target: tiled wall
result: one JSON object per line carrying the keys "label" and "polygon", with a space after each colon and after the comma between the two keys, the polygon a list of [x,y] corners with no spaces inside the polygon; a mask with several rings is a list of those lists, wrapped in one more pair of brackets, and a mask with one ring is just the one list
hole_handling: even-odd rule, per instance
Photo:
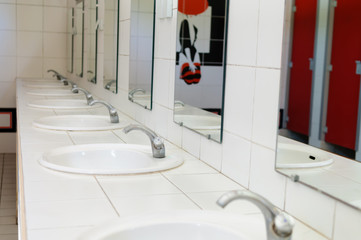
{"label": "tiled wall", "polygon": [[160,135],[189,152],[249,189],[266,197],[277,206],[285,210],[331,239],[355,239],[355,236],[361,236],[361,212],[353,209],[331,198],[305,186],[291,181],[274,170],[276,149],[278,102],[281,67],[282,45],[285,0],[230,0],[229,16],[227,73],[225,103],[224,141],[221,145],[179,126],[173,122],[173,112],[176,38],[177,0],[173,1],[173,17],[166,19],[156,19],[155,42],[154,87],[153,110],[149,111],[129,102],[127,98],[129,75],[130,0],[121,0],[120,34],[119,89],[117,96],[103,89],[101,75],[98,74],[98,85],[88,84],[85,79],[81,79],[80,83],[97,95],[107,100],[141,123],[156,131]]}
{"label": "tiled wall", "polygon": [[[0,103],[0,107],[15,107],[15,77],[32,78],[41,78],[46,76],[46,69],[55,68],[65,72],[65,50],[66,44],[65,40],[66,22],[66,7],[67,1],[63,0],[0,0]],[[15,152],[15,133],[0,133],[0,152]]]}

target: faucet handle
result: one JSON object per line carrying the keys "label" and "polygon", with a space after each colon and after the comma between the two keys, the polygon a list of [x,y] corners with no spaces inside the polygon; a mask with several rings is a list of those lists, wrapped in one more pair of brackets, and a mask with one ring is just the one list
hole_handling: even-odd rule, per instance
{"label": "faucet handle", "polygon": [[281,212],[275,217],[274,222],[274,227],[273,225],[274,230],[279,236],[284,237],[290,236],[292,233],[293,228],[295,225],[295,221],[293,217],[289,215],[284,212]]}

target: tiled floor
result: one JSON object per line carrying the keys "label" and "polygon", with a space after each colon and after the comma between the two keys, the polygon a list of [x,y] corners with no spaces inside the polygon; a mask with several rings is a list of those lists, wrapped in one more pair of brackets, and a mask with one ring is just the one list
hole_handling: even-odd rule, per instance
{"label": "tiled floor", "polygon": [[18,239],[18,227],[16,223],[16,154],[0,154],[0,240],[14,240]]}

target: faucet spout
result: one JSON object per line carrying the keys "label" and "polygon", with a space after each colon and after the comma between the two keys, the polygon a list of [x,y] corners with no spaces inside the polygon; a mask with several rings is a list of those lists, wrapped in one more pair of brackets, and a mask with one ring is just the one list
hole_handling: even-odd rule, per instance
{"label": "faucet spout", "polygon": [[292,236],[292,230],[294,226],[294,219],[290,216],[283,212],[279,210],[266,199],[259,195],[251,192],[238,190],[229,192],[223,195],[217,200],[217,204],[223,208],[227,206],[231,202],[238,199],[242,199],[250,201],[256,205],[260,209],[264,216],[266,225],[267,235],[267,240],[291,240]]}
{"label": "faucet spout", "polygon": [[110,90],[111,86],[115,83],[116,83],[116,80],[112,80],[108,82],[104,87],[105,89]]}
{"label": "faucet spout", "polygon": [[111,123],[119,123],[119,118],[118,114],[116,110],[113,106],[106,102],[99,100],[94,100],[90,102],[89,105],[92,106],[95,104],[101,104],[107,107],[108,108],[110,117]]}
{"label": "faucet spout", "polygon": [[165,156],[165,147],[163,141],[156,133],[149,129],[140,125],[134,124],[130,124],[132,125],[129,125],[123,129],[124,133],[127,133],[133,130],[139,130],[146,134],[149,138],[151,142],[152,151],[154,159],[155,158],[164,158]]}
{"label": "faucet spout", "polygon": [[137,92],[142,92],[144,94],[147,92],[143,89],[141,88],[137,88],[135,89],[131,89],[133,90],[129,91],[128,95],[128,99],[131,101],[134,101],[134,94]]}
{"label": "faucet spout", "polygon": [[91,102],[95,100],[93,98],[91,94],[91,93],[84,89],[76,86],[75,85],[72,89],[73,94],[74,93],[78,93],[80,91],[84,93],[87,101],[87,103],[89,106]]}

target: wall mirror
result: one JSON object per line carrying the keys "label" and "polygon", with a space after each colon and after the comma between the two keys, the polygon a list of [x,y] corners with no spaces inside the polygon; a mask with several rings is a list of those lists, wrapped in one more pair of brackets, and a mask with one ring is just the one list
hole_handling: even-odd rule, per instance
{"label": "wall mirror", "polygon": [[174,121],[179,124],[195,131],[209,138],[218,142],[222,142],[222,125],[224,94],[226,56],[228,0],[199,0],[196,5],[192,0],[180,0],[178,6],[177,29],[175,79]]}
{"label": "wall mirror", "polygon": [[117,83],[118,75],[117,69],[118,61],[118,48],[119,16],[119,10],[118,8],[119,4],[119,0],[105,0],[104,3],[105,7],[104,20],[104,79],[103,83],[105,89],[117,94],[117,89],[118,81]]}
{"label": "wall mirror", "polygon": [[97,21],[98,21],[98,10],[97,3],[98,5],[98,0],[90,0],[88,4],[88,12],[89,16],[88,21],[89,21],[88,26],[89,26],[87,36],[88,34],[87,41],[88,52],[87,67],[87,80],[92,83],[96,84],[97,80],[96,78],[97,72],[97,49],[98,27],[99,25]]}
{"label": "wall mirror", "polygon": [[360,114],[361,40],[361,31],[354,30],[361,28],[359,17],[361,9],[361,2],[357,0],[338,1],[320,0],[287,0],[286,4],[283,55],[280,100],[280,121],[276,165],[276,170],[290,177],[295,181],[301,182],[338,199],[356,208],[361,209],[361,181]]}
{"label": "wall mirror", "polygon": [[84,48],[84,16],[84,2],[81,0],[76,0],[76,3],[74,15],[74,71],[77,76],[82,77],[83,75],[83,70]]}
{"label": "wall mirror", "polygon": [[155,0],[131,0],[131,23],[130,58],[130,69],[129,76],[130,74],[128,99],[131,101],[140,105],[147,109],[152,109],[152,91],[153,69],[153,59],[155,20]]}
{"label": "wall mirror", "polygon": [[73,62],[74,44],[74,8],[68,8],[67,15],[67,70],[69,73],[73,73]]}

